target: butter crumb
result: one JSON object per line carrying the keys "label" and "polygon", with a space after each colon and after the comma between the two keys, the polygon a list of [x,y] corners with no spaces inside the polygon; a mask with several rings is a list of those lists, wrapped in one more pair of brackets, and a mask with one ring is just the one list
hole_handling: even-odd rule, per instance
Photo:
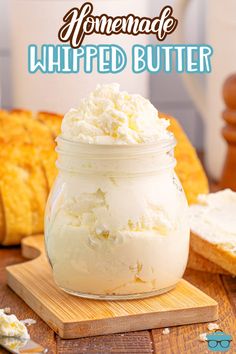
{"label": "butter crumb", "polygon": [[203,333],[199,335],[199,340],[202,341],[206,341],[207,339],[207,333]]}
{"label": "butter crumb", "polygon": [[30,338],[29,334],[26,327],[24,323],[23,323],[13,314],[7,314],[5,313],[5,309],[0,309],[0,336],[8,337],[12,337],[26,339]]}
{"label": "butter crumb", "polygon": [[11,311],[10,307],[6,307],[5,309],[4,307],[4,313],[6,314],[10,314],[11,312]]}
{"label": "butter crumb", "polygon": [[161,332],[165,335],[168,335],[170,332],[169,328],[163,328],[165,329]]}
{"label": "butter crumb", "polygon": [[27,326],[29,326],[35,324],[36,324],[36,320],[29,318],[30,319],[21,320],[20,322]]}
{"label": "butter crumb", "polygon": [[219,325],[215,323],[209,323],[207,327],[209,331],[210,331],[214,330],[219,329]]}

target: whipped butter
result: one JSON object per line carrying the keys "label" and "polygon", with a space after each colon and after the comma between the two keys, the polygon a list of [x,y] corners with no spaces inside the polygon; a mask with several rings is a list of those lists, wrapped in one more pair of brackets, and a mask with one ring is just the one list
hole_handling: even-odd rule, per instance
{"label": "whipped butter", "polygon": [[232,243],[234,246],[234,250],[236,250],[236,193],[229,189],[227,189],[215,193],[211,193],[207,195],[199,195],[198,199],[199,203],[190,207],[190,222],[191,230],[196,234],[203,238],[212,243]]}
{"label": "whipped butter", "polygon": [[150,143],[154,142],[160,139],[168,138],[169,134],[166,129],[169,125],[169,120],[158,118],[158,113],[155,107],[146,99],[139,95],[135,94],[131,95],[124,91],[119,91],[119,84],[106,85],[98,85],[96,89],[91,93],[88,98],[83,99],[77,109],[71,109],[65,116],[62,123],[62,136],[70,140],[96,144],[127,144]]}
{"label": "whipped butter", "polygon": [[12,337],[24,339],[29,339],[30,337],[27,329],[25,325],[22,321],[18,320],[17,317],[13,314],[9,315],[5,313],[4,309],[0,309],[0,336]]}
{"label": "whipped butter", "polygon": [[62,289],[81,296],[106,298],[139,297],[165,291],[174,286],[182,276],[187,262],[189,241],[188,209],[184,192],[174,171],[175,161],[173,157],[174,137],[167,131],[168,121],[159,118],[156,110],[149,101],[139,96],[119,91],[119,85],[101,85],[82,102],[77,110],[72,110],[65,115],[62,125],[62,134],[58,139],[58,161],[59,175],[49,198],[45,223],[46,246],[55,281]]}

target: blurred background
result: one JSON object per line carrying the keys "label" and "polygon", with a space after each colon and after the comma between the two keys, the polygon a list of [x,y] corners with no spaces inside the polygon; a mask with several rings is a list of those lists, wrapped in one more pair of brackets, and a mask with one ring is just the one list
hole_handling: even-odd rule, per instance
{"label": "blurred background", "polygon": [[[150,80],[150,97],[153,103],[157,106],[159,110],[165,111],[178,117],[184,126],[190,138],[198,149],[202,149],[202,121],[187,92],[182,82],[181,77],[177,74],[166,75],[162,73],[157,75],[151,75]],[[5,108],[10,108],[14,105],[11,76],[11,72],[10,27],[10,7],[11,5],[9,0],[0,0],[0,53],[2,100],[2,106]],[[204,43],[204,6],[202,6],[205,0],[194,0],[191,5],[190,14],[188,20],[190,29],[188,32],[190,36],[189,41],[193,43]],[[150,15],[158,14],[162,6],[166,5],[167,1],[157,0],[149,1],[150,10],[149,8]],[[203,19],[201,24],[194,20],[198,12],[198,17]],[[169,0],[168,4],[173,4],[174,0]],[[139,43],[140,36],[134,40]],[[19,30],[17,36],[22,36]],[[28,31],[33,30],[28,26]],[[152,42],[155,43],[155,37]],[[106,74],[103,79],[106,80]],[[18,56],[22,55],[20,52]],[[46,0],[37,2],[43,2]],[[70,8],[68,4],[68,9]]]}
{"label": "blurred background", "polygon": [[[166,1],[162,0],[94,0],[94,14],[106,13],[113,15],[133,13],[142,16],[158,16],[162,7],[168,4],[174,7],[174,16],[179,19],[178,31],[170,36],[164,43],[184,43],[199,44],[204,43],[212,45],[214,52],[212,61],[213,67],[212,73],[204,76],[197,74],[192,78],[174,72],[170,74],[160,73],[156,75],[144,74],[133,74],[129,68],[122,73],[117,75],[86,74],[48,75],[37,73],[32,75],[28,73],[27,62],[27,48],[29,44],[57,43],[57,33],[62,23],[63,15],[73,6],[80,6],[84,1],[58,0],[0,0],[0,64],[1,106],[8,109],[14,107],[54,111],[63,113],[72,107],[78,105],[79,99],[88,93],[97,83],[106,82],[120,82],[123,89],[132,92],[136,92],[149,97],[158,110],[165,112],[178,118],[194,146],[200,151],[204,150],[207,158],[207,168],[215,179],[219,176],[222,166],[226,146],[220,136],[220,130],[222,126],[221,113],[224,106],[221,94],[222,84],[227,75],[236,71],[236,47],[235,43],[236,33],[236,0],[170,0]],[[133,44],[159,44],[154,36],[117,36],[107,37],[95,35],[84,41],[84,44],[116,43],[124,47],[129,53]],[[215,153],[217,146],[217,158]]]}

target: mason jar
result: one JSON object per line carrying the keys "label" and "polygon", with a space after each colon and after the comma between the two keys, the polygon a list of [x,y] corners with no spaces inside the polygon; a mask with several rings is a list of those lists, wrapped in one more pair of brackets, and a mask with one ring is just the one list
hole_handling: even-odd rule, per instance
{"label": "mason jar", "polygon": [[60,288],[68,293],[87,298],[112,300],[142,298],[160,294],[174,288],[183,275],[188,257],[189,239],[188,207],[183,189],[174,170],[175,165],[174,152],[175,141],[173,136],[166,140],[161,140],[154,144],[120,145],[96,145],[70,141],[60,136],[57,140],[57,149],[58,156],[57,165],[59,172],[48,200],[45,219],[45,241],[48,258],[51,265],[55,282]]}

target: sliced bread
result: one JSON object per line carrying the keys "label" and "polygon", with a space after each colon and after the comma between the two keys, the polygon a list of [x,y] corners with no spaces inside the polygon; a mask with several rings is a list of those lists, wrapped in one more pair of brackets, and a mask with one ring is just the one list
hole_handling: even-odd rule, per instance
{"label": "sliced bread", "polygon": [[199,196],[199,203],[190,207],[191,246],[192,250],[235,276],[236,274],[236,192],[227,189],[219,192]]}

